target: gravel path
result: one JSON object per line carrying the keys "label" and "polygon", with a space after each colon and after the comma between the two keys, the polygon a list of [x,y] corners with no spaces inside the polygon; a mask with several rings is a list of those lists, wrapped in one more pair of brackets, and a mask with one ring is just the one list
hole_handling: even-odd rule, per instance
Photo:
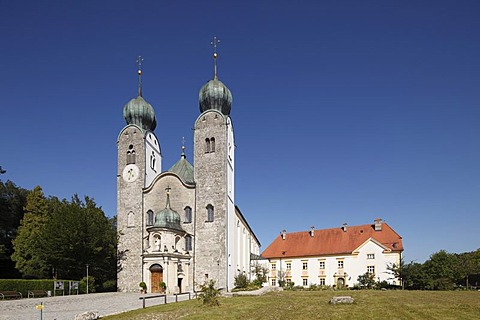
{"label": "gravel path", "polygon": [[[153,296],[148,294],[144,295],[137,293],[100,293],[84,295],[61,296],[45,298],[37,298],[14,300],[0,300],[0,320],[36,320],[40,319],[40,312],[34,307],[43,302],[44,307],[43,312],[43,320],[73,320],[76,314],[82,313],[88,311],[98,311],[100,316],[104,316],[142,308],[142,301],[138,298]],[[158,305],[164,303],[164,297],[145,299],[146,306]],[[178,301],[188,300],[188,295],[179,295]],[[167,303],[175,302],[175,296],[167,296]]]}

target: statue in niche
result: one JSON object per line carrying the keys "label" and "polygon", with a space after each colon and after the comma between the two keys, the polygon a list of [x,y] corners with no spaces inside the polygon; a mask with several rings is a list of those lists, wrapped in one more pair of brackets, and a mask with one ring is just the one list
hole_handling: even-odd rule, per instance
{"label": "statue in niche", "polygon": [[161,249],[161,240],[160,236],[155,236],[154,239],[154,251],[160,251]]}

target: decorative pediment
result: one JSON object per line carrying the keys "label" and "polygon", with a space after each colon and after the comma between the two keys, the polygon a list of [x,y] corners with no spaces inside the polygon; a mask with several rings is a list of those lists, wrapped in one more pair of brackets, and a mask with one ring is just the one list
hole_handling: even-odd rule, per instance
{"label": "decorative pediment", "polygon": [[371,242],[372,242],[378,246],[383,249],[383,253],[391,252],[392,250],[377,240],[372,237],[371,237],[368,239],[353,251],[352,254],[357,255],[358,255],[361,249],[366,245]]}

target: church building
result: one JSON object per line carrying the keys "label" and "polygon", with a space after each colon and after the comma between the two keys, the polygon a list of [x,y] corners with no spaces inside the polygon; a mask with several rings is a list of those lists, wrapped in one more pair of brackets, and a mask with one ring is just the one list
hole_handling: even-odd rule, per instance
{"label": "church building", "polygon": [[268,279],[270,285],[276,286],[282,282],[308,287],[312,285],[338,287],[336,288],[352,287],[358,284],[358,277],[367,273],[374,275],[375,281],[381,282],[385,281],[392,285],[400,285],[399,279],[393,279],[387,267],[394,264],[399,265],[402,259],[403,245],[403,238],[381,219],[375,219],[373,224],[367,224],[355,226],[349,226],[345,223],[342,227],[317,230],[313,227],[307,231],[287,233],[284,229],[280,234],[262,253],[263,258],[268,259],[269,271]]}
{"label": "church building", "polygon": [[163,166],[160,142],[162,137],[157,138],[154,132],[157,123],[154,108],[143,98],[141,82],[142,76],[140,56],[138,62],[139,85],[138,96],[124,105],[123,114],[127,124],[118,134],[117,207],[117,226],[119,235],[118,252],[119,258],[117,291],[131,292],[140,291],[139,283],[144,282],[147,286],[147,292],[181,293],[195,290],[199,285],[213,279],[218,287],[230,291],[234,286],[234,277],[243,272],[250,278],[251,257],[259,256],[260,243],[235,202],[235,154],[234,133],[231,116],[232,93],[218,78],[216,70],[216,38],[214,38],[214,77],[201,88],[199,94],[200,112],[193,126],[193,166],[188,160],[182,147],[181,158],[166,171]]}

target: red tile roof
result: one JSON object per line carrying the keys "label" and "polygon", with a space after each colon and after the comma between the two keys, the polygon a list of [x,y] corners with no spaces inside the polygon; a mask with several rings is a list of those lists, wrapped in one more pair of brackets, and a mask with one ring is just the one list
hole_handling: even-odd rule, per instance
{"label": "red tile roof", "polygon": [[265,258],[278,258],[293,257],[316,256],[344,254],[350,254],[371,238],[393,252],[399,252],[403,251],[402,237],[397,234],[386,222],[381,223],[381,231],[375,231],[375,224],[370,224],[355,226],[346,226],[346,232],[341,228],[336,228],[319,230],[315,230],[313,238],[310,234],[310,231],[294,232],[285,234],[285,241],[281,234],[263,251],[262,256]]}

